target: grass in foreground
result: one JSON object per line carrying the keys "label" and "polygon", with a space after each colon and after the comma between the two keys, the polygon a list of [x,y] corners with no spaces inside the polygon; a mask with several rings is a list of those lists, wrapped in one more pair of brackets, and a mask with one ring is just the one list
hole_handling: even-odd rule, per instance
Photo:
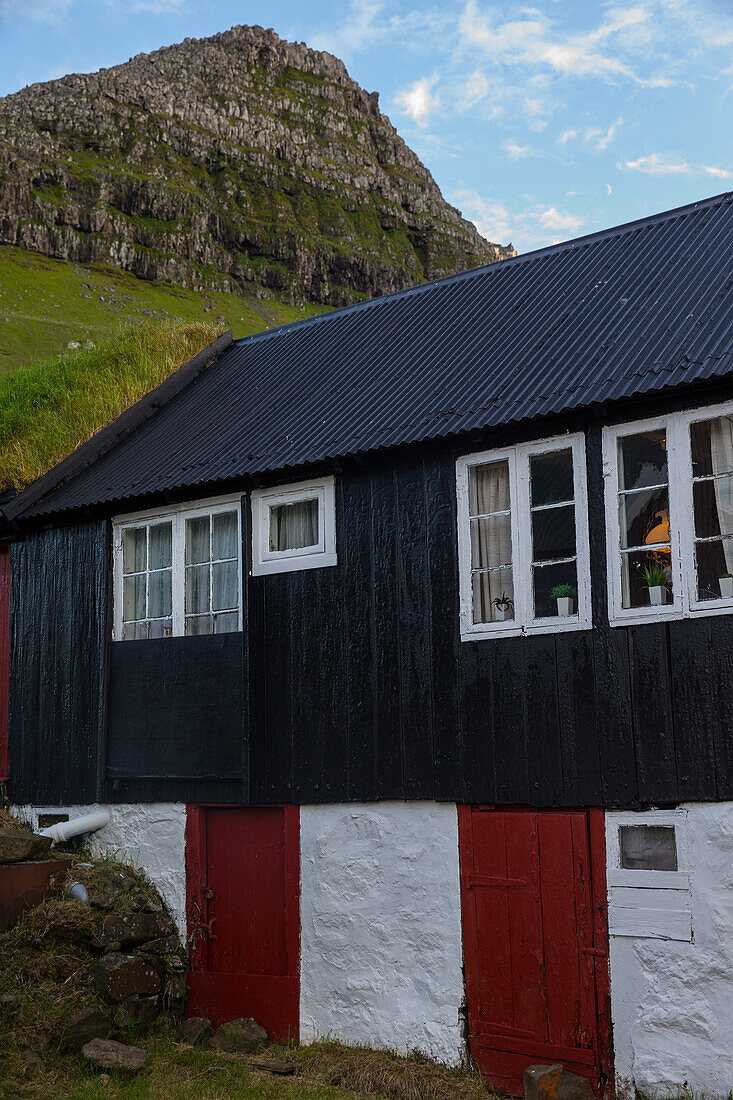
{"label": "grass in foreground", "polygon": [[79,349],[0,376],[0,489],[25,486],[43,473],[218,337],[224,326],[210,323],[186,323],[167,321],[132,327],[95,347]]}
{"label": "grass in foreground", "polygon": [[258,298],[205,289],[199,292],[144,280],[108,265],[82,266],[6,245],[0,245],[0,374],[65,351],[68,342],[99,342],[131,324],[177,319],[189,322],[213,322],[232,328],[236,338],[324,311],[326,307],[305,303],[290,305],[274,299]]}

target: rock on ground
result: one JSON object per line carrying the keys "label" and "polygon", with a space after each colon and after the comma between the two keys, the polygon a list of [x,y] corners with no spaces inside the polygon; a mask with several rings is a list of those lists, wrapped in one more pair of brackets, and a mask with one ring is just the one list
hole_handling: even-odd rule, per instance
{"label": "rock on ground", "polygon": [[20,830],[6,829],[0,829],[0,863],[11,863],[23,861],[35,861],[44,859],[50,851],[52,840],[48,838]]}
{"label": "rock on ground", "polygon": [[94,976],[96,988],[105,1000],[112,1002],[123,1002],[135,994],[145,997],[161,993],[161,978],[156,969],[146,960],[139,956],[119,954],[113,952],[100,959],[95,967]]}
{"label": "rock on ground", "polygon": [[213,1035],[213,1029],[209,1019],[202,1017],[192,1017],[181,1021],[178,1027],[178,1035],[181,1041],[192,1046],[199,1046],[209,1041]]}
{"label": "rock on ground", "polygon": [[65,1046],[79,1049],[93,1039],[107,1037],[111,1027],[110,1015],[97,1006],[90,1006],[77,1013],[68,1020],[63,1032],[62,1041]]}
{"label": "rock on ground", "polygon": [[146,1052],[140,1048],[123,1044],[109,1039],[95,1038],[82,1047],[82,1056],[88,1061],[99,1068],[105,1069],[116,1068],[131,1072],[138,1072],[145,1064],[147,1056]]}
{"label": "rock on ground", "polygon": [[269,1038],[267,1033],[253,1018],[239,1018],[223,1024],[217,1029],[211,1041],[212,1048],[218,1050],[237,1053],[241,1052],[248,1053],[255,1051]]}

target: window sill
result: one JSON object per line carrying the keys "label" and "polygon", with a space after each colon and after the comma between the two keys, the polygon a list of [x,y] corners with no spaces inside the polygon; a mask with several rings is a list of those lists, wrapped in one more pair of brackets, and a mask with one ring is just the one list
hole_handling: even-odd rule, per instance
{"label": "window sill", "polygon": [[544,621],[530,626],[523,626],[519,624],[509,625],[500,625],[478,626],[466,628],[462,627],[460,637],[462,642],[479,641],[490,639],[499,639],[513,637],[523,637],[571,632],[586,631],[592,628],[591,622],[576,615],[569,617],[566,622],[556,619]]}
{"label": "window sill", "polygon": [[716,606],[698,605],[685,609],[671,605],[653,609],[647,607],[626,612],[622,614],[616,613],[608,619],[611,627],[618,627],[638,625],[669,621],[693,620],[697,618],[703,618],[733,614],[733,600],[710,601]]}
{"label": "window sill", "polygon": [[314,569],[338,565],[337,554],[333,552],[323,552],[272,559],[252,563],[251,574],[256,576]]}

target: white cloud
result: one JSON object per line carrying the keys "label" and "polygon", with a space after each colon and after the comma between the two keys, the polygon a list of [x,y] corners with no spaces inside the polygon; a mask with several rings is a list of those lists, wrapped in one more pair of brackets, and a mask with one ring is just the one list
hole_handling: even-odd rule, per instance
{"label": "white cloud", "polygon": [[604,150],[611,144],[623,123],[623,119],[619,118],[611,124],[605,132],[600,131],[592,134],[588,133],[585,140],[593,141],[597,149]]}
{"label": "white cloud", "polygon": [[409,87],[396,95],[395,102],[420,127],[426,126],[429,118],[439,104],[439,98],[432,93],[432,89],[436,81],[436,76],[417,80]]}
{"label": "white cloud", "polygon": [[527,156],[532,155],[532,149],[530,145],[522,146],[513,141],[506,141],[502,143],[502,147],[507,154],[510,160],[516,160]]}
{"label": "white cloud", "polygon": [[487,199],[474,190],[462,189],[450,196],[451,200],[462,208],[465,217],[473,221],[479,231],[486,239],[504,244],[513,243],[521,252],[550,245],[577,235],[585,223],[585,218],[553,205],[549,206],[530,201],[520,210],[512,209],[503,201]]}
{"label": "white cloud", "polygon": [[459,94],[459,108],[463,110],[467,110],[483,100],[487,95],[490,89],[490,84],[487,78],[481,71],[476,69],[466,82],[461,94]]}
{"label": "white cloud", "polygon": [[54,22],[66,15],[75,0],[0,0],[0,18],[21,17],[28,18],[40,22]]}
{"label": "white cloud", "polygon": [[379,39],[383,32],[384,22],[381,18],[384,6],[383,0],[351,0],[346,17],[339,26],[313,31],[308,37],[308,44],[316,49],[329,52],[340,58],[365,49]]}
{"label": "white cloud", "polygon": [[733,178],[733,172],[716,166],[710,166],[702,165],[699,170],[704,174],[714,178],[726,179]]}
{"label": "white cloud", "polygon": [[579,136],[579,132],[575,129],[567,129],[562,133],[558,139],[558,145],[564,147],[571,141],[575,139]]}

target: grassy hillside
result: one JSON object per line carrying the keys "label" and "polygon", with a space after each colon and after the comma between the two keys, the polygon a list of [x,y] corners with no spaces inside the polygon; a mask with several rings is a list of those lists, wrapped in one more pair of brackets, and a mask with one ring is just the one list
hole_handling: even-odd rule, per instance
{"label": "grassy hillside", "polygon": [[40,360],[26,367],[0,375],[0,489],[25,486],[43,473],[220,335],[224,326],[210,323],[168,320],[130,327],[121,333],[104,339],[99,345]]}
{"label": "grassy hillside", "polygon": [[5,245],[0,247],[0,373],[35,362],[65,350],[71,341],[83,344],[91,340],[94,344],[133,323],[178,318],[187,322],[211,322],[233,329],[235,338],[302,318],[326,308],[312,305],[294,306],[268,299],[245,298],[237,294],[212,291],[198,292],[144,280],[106,265],[85,267]]}

